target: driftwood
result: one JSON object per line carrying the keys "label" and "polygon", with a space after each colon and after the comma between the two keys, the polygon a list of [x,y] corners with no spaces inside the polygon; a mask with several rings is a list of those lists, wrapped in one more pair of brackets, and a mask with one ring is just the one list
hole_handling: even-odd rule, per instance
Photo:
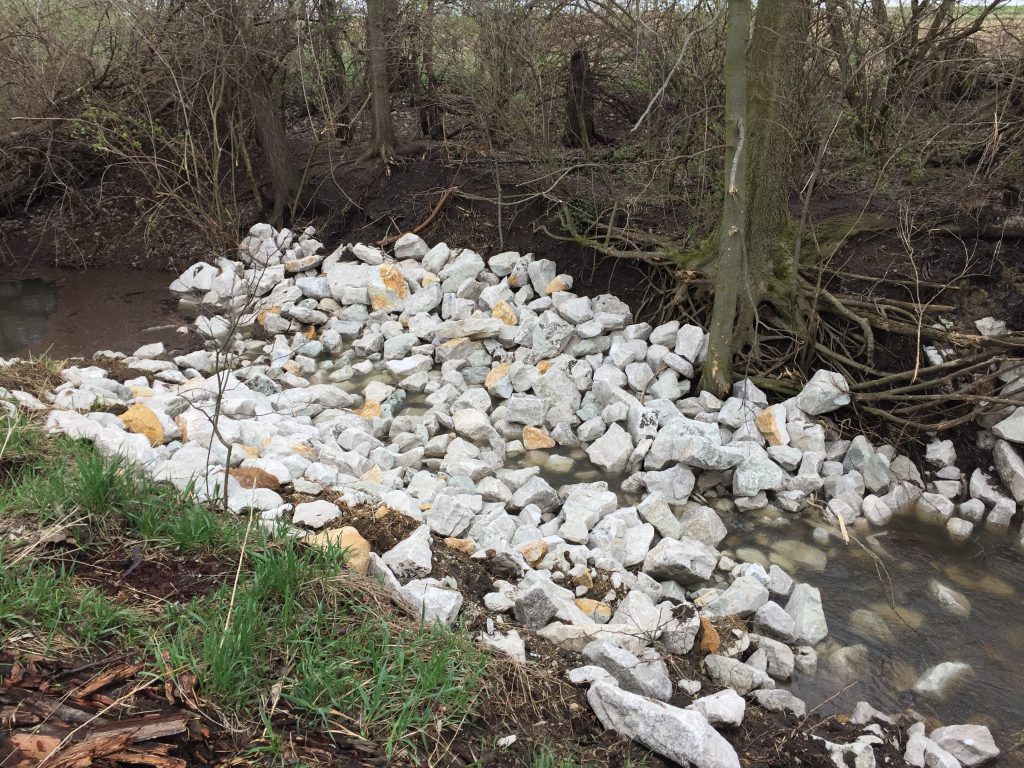
{"label": "driftwood", "polygon": [[[171,753],[181,745],[181,734],[187,739],[201,729],[193,712],[169,705],[157,714],[126,715],[123,706],[114,707],[115,699],[99,692],[106,687],[134,684],[143,668],[143,664],[122,662],[106,666],[93,676],[75,681],[76,685],[61,686],[59,682],[28,674],[20,664],[14,664],[0,687],[0,724],[7,732],[0,740],[0,764],[17,768],[87,768],[94,765],[113,766],[151,766],[155,768],[186,768],[188,761]],[[130,690],[133,695],[150,686],[145,680],[140,688],[137,682]],[[120,705],[129,703],[123,697],[116,700]]]}

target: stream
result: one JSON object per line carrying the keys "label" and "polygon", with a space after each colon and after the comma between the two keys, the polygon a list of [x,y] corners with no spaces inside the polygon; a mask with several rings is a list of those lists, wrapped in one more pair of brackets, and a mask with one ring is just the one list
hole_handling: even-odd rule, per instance
{"label": "stream", "polygon": [[175,300],[167,290],[168,273],[152,270],[95,269],[86,271],[41,268],[24,275],[0,279],[0,357],[39,355],[45,353],[53,358],[90,357],[96,350],[109,349],[129,354],[144,344],[161,341],[170,349],[185,351],[199,345],[194,336],[175,332],[183,321]]}

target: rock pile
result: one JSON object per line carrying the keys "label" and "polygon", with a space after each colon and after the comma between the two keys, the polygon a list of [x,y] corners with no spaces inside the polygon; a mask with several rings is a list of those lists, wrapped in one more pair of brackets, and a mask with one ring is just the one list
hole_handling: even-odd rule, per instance
{"label": "rock pile", "polygon": [[[257,510],[265,527],[285,536],[332,534],[345,506],[384,505],[418,524],[410,536],[386,552],[371,552],[354,528],[339,529],[360,556],[360,569],[383,581],[427,621],[455,622],[465,601],[454,578],[433,576],[436,546],[456,546],[504,573],[482,602],[490,617],[481,641],[524,662],[528,630],[588,661],[569,675],[574,684],[589,685],[588,698],[601,723],[684,765],[736,766],[738,756],[716,729],[740,725],[747,702],[803,716],[806,705],[780,687],[798,671],[811,675],[828,628],[819,592],[778,567],[736,562],[717,549],[727,532],[719,511],[775,508],[793,514],[821,504],[827,521],[850,528],[884,525],[896,514],[912,513],[961,540],[980,527],[1006,528],[1024,496],[1024,463],[1009,441],[1024,439],[1024,408],[1007,415],[994,427],[996,464],[1012,499],[979,470],[965,483],[948,441],[928,446],[928,482],[908,458],[861,437],[843,441],[823,417],[851,402],[846,380],[836,373],[818,370],[796,397],[776,403],[749,381],[738,382],[726,400],[690,389],[706,351],[706,333],[696,325],[636,323],[628,306],[612,296],[578,297],[552,261],[512,252],[484,257],[405,234],[390,254],[362,244],[327,253],[311,229],[299,234],[258,224],[240,244],[238,258],[190,266],[170,288],[201,311],[195,329],[209,341],[207,348],[167,360],[156,344],[120,360],[139,375],[120,384],[98,366],[68,368],[49,405],[14,392],[21,405],[49,409],[48,428],[92,441],[105,453],[125,455],[157,478],[226,501],[231,511]],[[707,675],[723,691],[698,698],[686,709],[667,704],[677,687],[696,697],[700,683],[671,679],[664,654],[688,654],[710,620],[749,619],[751,631],[734,630],[703,659]],[[953,726],[912,742],[923,752],[942,750],[969,765],[992,751]],[[880,730],[854,745],[832,745],[838,765],[852,749],[860,766]],[[310,497],[333,495],[292,506],[283,495],[282,486]],[[119,417],[94,409],[110,403],[130,406]]]}

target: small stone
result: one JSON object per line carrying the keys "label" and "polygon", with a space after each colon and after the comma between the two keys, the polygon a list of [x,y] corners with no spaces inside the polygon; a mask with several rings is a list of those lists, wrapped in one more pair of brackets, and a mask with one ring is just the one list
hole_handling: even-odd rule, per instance
{"label": "small stone", "polygon": [[727,688],[723,691],[696,699],[686,708],[702,713],[710,724],[717,726],[736,727],[742,723],[746,705],[745,700],[733,690]]}
{"label": "small stone", "polygon": [[438,579],[428,578],[411,581],[398,591],[402,598],[425,623],[439,622],[449,626],[453,624],[457,617],[463,602],[462,594],[456,589],[448,589]]}
{"label": "small stone", "polygon": [[614,475],[621,474],[625,468],[634,447],[629,434],[616,423],[613,423],[604,434],[587,448],[586,452],[592,463],[607,472]]}
{"label": "small stone", "polygon": [[773,690],[758,690],[752,694],[755,701],[763,708],[770,711],[783,712],[789,712],[798,717],[805,717],[807,710],[806,703],[786,690],[780,689]]}
{"label": "small stone", "polygon": [[578,598],[573,601],[578,609],[598,624],[607,624],[611,620],[612,614],[611,607],[606,603],[597,600],[586,598]]}
{"label": "small stone", "polygon": [[767,587],[760,581],[754,577],[745,575],[738,578],[723,592],[702,609],[702,613],[712,618],[722,618],[730,616],[737,616],[745,618],[753,614],[769,600],[769,593]]}
{"label": "small stone", "polygon": [[527,450],[541,450],[554,448],[556,444],[555,440],[550,436],[546,430],[540,427],[527,426],[523,428],[522,437],[523,446]]}
{"label": "small stone", "polygon": [[826,637],[829,632],[824,614],[819,590],[807,584],[797,584],[794,588],[785,610],[794,620],[794,634],[797,642],[802,644],[813,645]]}
{"label": "small stone", "polygon": [[711,622],[707,617],[701,616],[698,634],[696,640],[698,651],[701,655],[713,654],[717,653],[721,645],[721,639],[719,633]]}
{"label": "small stone", "polygon": [[693,765],[699,768],[740,768],[740,762],[733,747],[715,731],[702,714],[691,710],[685,710],[631,693],[607,682],[595,682],[587,693],[588,701],[604,728],[612,730],[681,765]]}
{"label": "small stone", "polygon": [[964,766],[971,768],[982,765],[998,757],[1000,751],[994,741],[988,728],[982,725],[965,724],[941,727],[931,732],[930,737],[940,747],[948,752]]}
{"label": "small stone", "polygon": [[466,538],[447,537],[442,540],[449,549],[466,554],[474,554],[478,548],[476,542],[471,539]]}
{"label": "small stone", "polygon": [[164,441],[165,434],[162,424],[154,411],[142,403],[136,403],[131,406],[122,414],[118,418],[129,432],[141,434],[147,438],[153,446],[161,445]]}
{"label": "small stone", "polygon": [[739,695],[745,695],[756,689],[763,688],[773,689],[776,685],[766,672],[757,669],[734,658],[713,654],[704,658],[704,664],[709,676],[718,684],[734,689]]}
{"label": "small stone", "polygon": [[244,489],[264,488],[276,491],[280,489],[281,483],[278,478],[266,471],[257,467],[241,468],[230,468],[227,473],[236,480]]}
{"label": "small stone", "polygon": [[416,579],[428,576],[432,569],[431,534],[428,526],[422,525],[405,539],[383,554],[382,559],[388,566],[400,582],[404,583]]}
{"label": "small stone", "polygon": [[346,526],[341,528],[331,529],[308,536],[304,539],[305,543],[320,548],[332,547],[342,551],[348,568],[362,575],[366,575],[369,566],[371,550],[370,545],[354,527]]}
{"label": "small stone", "polygon": [[325,524],[341,517],[341,511],[336,505],[325,500],[317,500],[296,505],[293,515],[292,522],[296,525],[304,525],[311,528],[322,528]]}
{"label": "small stone", "polygon": [[662,539],[647,555],[643,564],[642,570],[654,579],[676,581],[685,586],[706,581],[713,573],[718,560],[718,553],[710,547],[697,541],[685,538],[680,540]]}
{"label": "small stone", "polygon": [[954,445],[951,440],[936,440],[927,445],[925,458],[926,462],[932,466],[937,468],[941,468],[955,465],[956,461],[956,453]]}
{"label": "small stone", "polygon": [[850,403],[849,385],[841,374],[825,370],[817,370],[800,393],[796,396],[796,405],[807,414],[814,416],[826,414]]}
{"label": "small stone", "polygon": [[939,700],[945,699],[973,678],[973,669],[968,665],[961,662],[944,662],[927,669],[915,683],[913,687],[914,692],[928,699]]}
{"label": "small stone", "polygon": [[521,546],[519,550],[527,564],[535,568],[546,556],[549,550],[549,546],[546,540],[542,539],[537,540]]}
{"label": "small stone", "polygon": [[1018,443],[1024,443],[1024,406],[1015,409],[1011,415],[996,424],[992,428],[992,433],[998,438]]}

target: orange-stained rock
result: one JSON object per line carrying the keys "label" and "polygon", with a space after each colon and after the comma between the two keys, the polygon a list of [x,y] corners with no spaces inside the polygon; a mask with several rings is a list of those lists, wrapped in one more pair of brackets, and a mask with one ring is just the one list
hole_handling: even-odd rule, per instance
{"label": "orange-stained rock", "polygon": [[144,435],[153,446],[161,445],[164,440],[164,430],[156,414],[147,406],[141,403],[136,403],[118,417],[130,432]]}
{"label": "orange-stained rock", "polygon": [[450,549],[468,554],[473,554],[477,548],[476,542],[471,539],[450,537],[444,538],[444,544]]}
{"label": "orange-stained rock", "polygon": [[546,373],[550,368],[553,363],[549,360],[541,360],[536,366],[538,370],[542,375]]}
{"label": "orange-stained rock", "polygon": [[698,651],[703,655],[712,654],[717,653],[721,645],[721,640],[719,634],[708,618],[700,616],[700,626],[696,640]]}
{"label": "orange-stained rock", "polygon": [[500,381],[508,376],[510,368],[510,363],[501,363],[490,370],[485,378],[484,387],[490,392]]}
{"label": "orange-stained rock", "polygon": [[264,488],[276,491],[280,488],[280,483],[276,477],[263,469],[253,467],[249,468],[232,468],[228,470],[228,474],[236,479],[242,487],[247,489],[260,488]]}
{"label": "orange-stained rock", "polygon": [[506,301],[501,301],[492,309],[492,317],[499,319],[506,325],[518,325],[518,318],[512,306]]}
{"label": "orange-stained rock", "polygon": [[317,456],[317,450],[312,446],[305,443],[296,443],[291,446],[292,451],[303,457],[311,460],[315,460]]}
{"label": "orange-stained rock", "polygon": [[593,586],[593,580],[589,571],[583,571],[583,572],[574,577],[572,581],[575,586],[585,586],[589,591]]}
{"label": "orange-stained rock", "polygon": [[545,287],[545,294],[549,295],[558,292],[571,290],[572,284],[571,280],[567,280],[565,275],[558,275]]}
{"label": "orange-stained rock", "polygon": [[574,601],[577,607],[586,615],[599,624],[605,624],[610,620],[612,613],[610,606],[603,602],[587,598],[579,598]]}
{"label": "orange-stained rock", "polygon": [[132,397],[137,398],[142,398],[151,397],[154,395],[154,391],[150,387],[146,386],[133,385],[129,387]]}
{"label": "orange-stained rock", "polygon": [[[784,433],[786,429],[784,423],[780,423],[776,416],[775,409],[771,408],[766,408],[759,413],[755,418],[755,423],[761,433],[765,438],[769,445],[775,446],[782,445],[784,441]],[[788,433],[785,437],[788,438]]]}
{"label": "orange-stained rock", "polygon": [[258,448],[249,445],[237,443],[232,443],[232,450],[236,456],[240,453],[245,457],[243,458],[255,459],[260,457],[260,452]]}
{"label": "orange-stained rock", "polygon": [[522,441],[525,449],[530,450],[549,449],[555,447],[556,443],[550,436],[545,429],[539,427],[525,426],[522,432]]}
{"label": "orange-stained rock", "polygon": [[381,403],[373,400],[366,400],[362,407],[355,411],[354,413],[364,419],[369,420],[376,417],[379,417],[381,412]]}
{"label": "orange-stained rock", "polygon": [[525,560],[531,567],[536,567],[546,556],[548,552],[548,545],[545,540],[541,539],[522,545],[519,549]]}
{"label": "orange-stained rock", "polygon": [[368,291],[372,309],[376,311],[385,311],[395,309],[408,297],[409,293],[405,278],[397,264],[382,264],[378,268],[383,285],[383,289],[371,283]]}
{"label": "orange-stained rock", "polygon": [[350,526],[340,528],[328,529],[316,534],[307,536],[304,540],[307,544],[325,549],[331,545],[345,551],[346,563],[347,567],[356,572],[365,575],[369,564],[371,548],[369,544],[356,529]]}
{"label": "orange-stained rock", "polygon": [[262,326],[264,325],[268,315],[272,314],[279,315],[281,312],[281,306],[276,305],[271,307],[260,310],[257,314],[257,322]]}

